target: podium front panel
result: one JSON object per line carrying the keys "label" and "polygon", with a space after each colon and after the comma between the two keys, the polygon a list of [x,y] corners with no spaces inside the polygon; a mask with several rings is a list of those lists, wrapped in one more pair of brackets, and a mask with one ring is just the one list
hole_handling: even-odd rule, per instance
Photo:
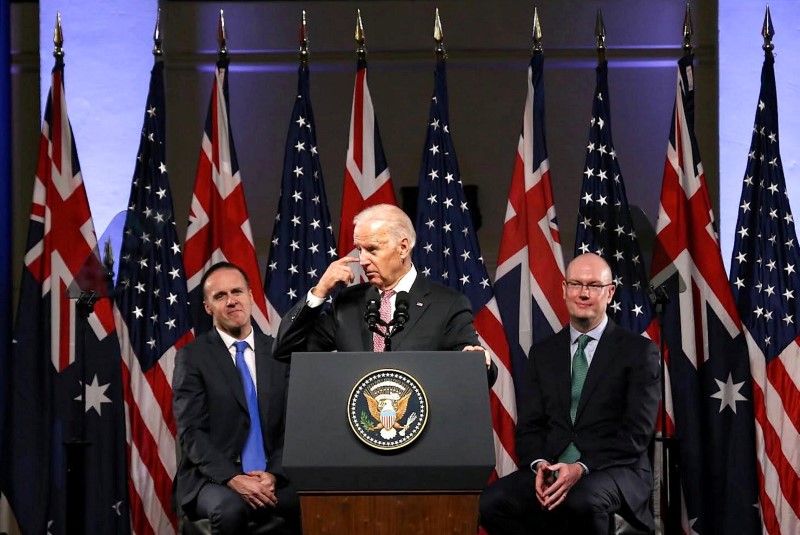
{"label": "podium front panel", "polygon": [[[484,356],[481,352],[433,352],[294,353],[292,359],[283,465],[297,491],[474,491],[484,488],[495,462],[487,377]],[[425,427],[414,441],[401,449],[383,452],[360,441],[349,425],[348,401],[354,388],[364,376],[380,369],[399,370],[415,378],[426,394],[429,414]]]}

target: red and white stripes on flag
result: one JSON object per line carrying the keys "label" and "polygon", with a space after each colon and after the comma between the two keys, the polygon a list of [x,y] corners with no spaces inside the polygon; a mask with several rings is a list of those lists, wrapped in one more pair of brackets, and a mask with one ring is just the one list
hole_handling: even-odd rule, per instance
{"label": "red and white stripes on flag", "polygon": [[215,262],[224,261],[236,264],[247,274],[254,299],[252,315],[257,326],[265,333],[270,333],[269,316],[251,229],[242,181],[240,176],[229,118],[228,91],[228,62],[226,58],[217,64],[199,160],[184,249],[184,261],[195,331],[199,333],[210,328],[210,321],[202,308],[202,288],[198,287],[203,274]]}
{"label": "red and white stripes on flag", "polygon": [[[339,257],[349,256],[354,257],[358,256],[353,245],[353,217],[367,207],[379,204],[397,204],[389,169],[384,154],[378,126],[367,82],[367,59],[359,58],[353,97],[342,201],[338,243]],[[355,283],[366,281],[360,269],[356,269],[357,273]]]}
{"label": "red and white stripes on flag", "polygon": [[544,128],[543,56],[539,51],[532,55],[528,76],[528,88],[521,134],[511,183],[494,287],[496,301],[508,341],[512,368],[501,369],[494,389],[506,409],[516,422],[515,399],[523,399],[525,394],[520,387],[525,372],[528,353],[532,344],[560,330],[569,320],[561,290],[564,273],[564,265],[551,186]]}
{"label": "red and white stripes on flag", "polygon": [[131,507],[131,525],[135,534],[161,534],[176,533],[178,524],[172,505],[172,483],[176,473],[176,427],[172,410],[172,379],[176,350],[193,339],[187,303],[188,299],[185,276],[174,218],[173,205],[166,164],[164,69],[163,62],[157,61],[152,70],[140,141],[131,188],[120,256],[114,312],[122,355],[122,380],[126,414],[129,476],[128,484]]}

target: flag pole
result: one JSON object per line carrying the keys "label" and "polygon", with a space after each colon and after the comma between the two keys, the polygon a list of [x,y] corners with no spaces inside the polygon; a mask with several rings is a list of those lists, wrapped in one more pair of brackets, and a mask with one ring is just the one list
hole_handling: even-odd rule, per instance
{"label": "flag pole", "polygon": [[308,66],[309,54],[309,43],[306,15],[306,11],[302,10],[302,18],[299,33],[300,48],[299,49],[300,65],[304,68]]}
{"label": "flag pole", "polygon": [[219,16],[217,36],[218,46],[218,54],[220,62],[229,60],[228,59],[227,38],[227,34],[225,26],[224,11],[220,8]]}
{"label": "flag pole", "polygon": [[[86,452],[89,443],[86,439],[85,411],[82,411],[77,420],[77,435],[66,437],[64,443],[66,458],[66,512],[65,523],[67,533],[84,533],[86,524],[85,511],[86,495],[85,474]],[[79,362],[79,375],[81,383],[81,400],[84,407],[87,401],[87,381],[86,374],[85,341],[88,319],[94,309],[94,305],[101,294],[94,288],[82,288],[76,279],[67,290],[68,298],[76,300],[76,317],[75,355]],[[64,51],[63,47],[64,39],[60,12],[57,12],[53,39],[54,47],[55,69],[63,68]],[[62,88],[51,86],[51,93]],[[76,296],[73,285],[77,285],[79,292]]]}
{"label": "flag pole", "polygon": [[357,44],[357,52],[359,61],[366,60],[365,38],[363,25],[361,17],[360,9],[357,9],[357,18],[355,32],[355,40]]}
{"label": "flag pole", "polygon": [[[666,388],[667,366],[665,356],[667,348],[664,333],[664,308],[670,301],[669,293],[665,283],[657,287],[650,286],[649,292],[651,301],[655,307],[659,330],[659,344],[661,364],[661,434],[655,438],[662,443],[661,474],[661,494],[663,502],[661,509],[663,516],[664,534],[669,535],[681,533],[681,504],[680,461],[680,445],[677,437],[668,433],[667,425]],[[690,6],[687,2],[683,26],[683,42],[682,47],[684,55],[692,54],[692,44],[693,28]]]}
{"label": "flag pole", "polygon": [[445,48],[443,44],[443,31],[438,6],[435,11],[435,20],[433,37],[436,44],[435,51],[437,62],[445,60],[447,56]]}

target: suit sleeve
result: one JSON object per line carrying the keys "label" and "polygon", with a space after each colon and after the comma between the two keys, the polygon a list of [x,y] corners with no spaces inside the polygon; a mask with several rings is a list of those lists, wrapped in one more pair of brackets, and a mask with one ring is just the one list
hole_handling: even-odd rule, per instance
{"label": "suit sleeve", "polygon": [[234,462],[215,446],[210,436],[209,410],[205,384],[202,374],[193,361],[193,356],[183,348],[177,353],[173,381],[173,408],[177,426],[177,432],[184,456],[208,479],[222,485],[242,471]]}
{"label": "suit sleeve", "polygon": [[473,322],[473,317],[469,300],[462,294],[454,296],[451,300],[451,304],[447,312],[446,317],[448,318],[442,338],[440,350],[446,350],[461,351],[465,346],[472,345],[479,345],[479,340]]}
{"label": "suit sleeve", "polygon": [[628,382],[626,394],[626,406],[619,425],[610,441],[603,441],[597,452],[596,458],[586,459],[587,465],[590,469],[600,469],[622,464],[630,464],[630,460],[639,458],[647,449],[653,434],[660,396],[660,363],[658,349],[654,343],[642,337],[637,336],[629,342],[632,346],[629,355]]}
{"label": "suit sleeve", "polygon": [[516,430],[516,450],[518,458],[518,466],[523,469],[529,466],[535,459],[547,459],[549,455],[545,451],[545,438],[550,430],[550,422],[546,410],[542,394],[537,358],[540,352],[535,345],[530,351],[526,366],[526,372],[523,377],[524,386],[519,396],[520,402],[518,409],[518,424]]}
{"label": "suit sleeve", "polygon": [[282,318],[278,333],[273,346],[273,356],[280,360],[288,360],[293,352],[302,351],[329,351],[335,349],[335,332],[332,320],[329,314],[321,312],[324,306],[314,307],[308,307],[304,298],[288,311]]}

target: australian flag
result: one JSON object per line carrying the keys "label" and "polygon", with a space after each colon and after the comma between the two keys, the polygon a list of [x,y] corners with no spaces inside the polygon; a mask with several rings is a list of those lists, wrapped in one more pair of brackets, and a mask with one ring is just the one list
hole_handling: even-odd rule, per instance
{"label": "australian flag", "polygon": [[[10,371],[10,402],[2,467],[5,492],[23,533],[62,535],[78,533],[128,534],[130,527],[128,500],[123,392],[120,370],[120,353],[106,279],[97,254],[96,237],[67,111],[64,90],[62,57],[57,57],[43,122],[13,348]],[[82,289],[84,297],[99,296],[88,319],[81,311],[89,309],[76,304]],[[79,468],[67,475],[67,450],[72,452]]]}
{"label": "australian flag", "polygon": [[277,311],[273,321],[273,329],[277,330],[278,319],[313,287],[337,254],[316,140],[313,112],[310,99],[309,70],[307,64],[299,66],[297,94],[290,121],[285,150],[279,207],[276,215],[265,278],[265,288],[270,308]]}
{"label": "australian flag", "polygon": [[172,372],[177,349],[192,340],[186,281],[175,223],[172,198],[166,163],[165,125],[164,64],[159,59],[153,67],[126,218],[116,291],[115,316],[122,352],[123,380],[128,428],[130,479],[131,519],[135,534],[155,533],[164,535],[177,532],[177,519],[171,504],[172,483],[176,468],[176,428],[172,411]]}
{"label": "australian flag", "polygon": [[697,534],[758,533],[760,529],[755,464],[755,441],[753,419],[753,392],[745,337],[723,264],[712,209],[694,130],[694,88],[693,55],[688,54],[679,61],[676,97],[666,158],[652,267],[654,285],[664,285],[670,300],[665,307],[662,334],[669,353],[669,367],[675,423],[680,452],[680,480],[685,507],[682,520],[684,532]]}
{"label": "australian flag", "polygon": [[420,275],[463,292],[470,300],[474,316],[474,323],[482,344],[491,354],[499,369],[499,377],[490,394],[495,435],[496,475],[503,476],[515,469],[514,429],[515,403],[511,378],[508,345],[494,298],[489,276],[483,261],[464,192],[450,128],[446,68],[445,59],[439,58],[434,74],[434,89],[420,173],[416,223],[417,241],[413,251],[413,261]]}
{"label": "australian flag", "polygon": [[[800,410],[798,387],[800,376],[800,326],[800,283],[800,250],[789,201],[779,147],[778,114],[773,51],[767,46],[761,76],[761,87],[742,189],[730,275],[730,283],[747,338],[753,382],[753,400],[755,407],[756,443],[760,485],[761,511],[765,534],[800,533],[800,477],[797,470],[800,453]],[[773,34],[771,24],[767,27],[770,39]]]}

